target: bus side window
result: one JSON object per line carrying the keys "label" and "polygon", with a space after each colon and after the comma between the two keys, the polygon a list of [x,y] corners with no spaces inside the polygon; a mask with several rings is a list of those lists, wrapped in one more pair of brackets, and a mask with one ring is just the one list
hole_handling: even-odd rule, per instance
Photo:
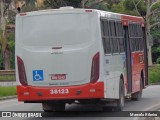
{"label": "bus side window", "polygon": [[105,33],[104,22],[105,21],[101,20],[101,30],[102,40],[104,51],[104,53],[106,53],[105,44],[105,37],[104,39],[105,34],[104,31]]}
{"label": "bus side window", "polygon": [[121,22],[116,22],[116,23],[117,37],[119,49],[119,53],[121,53],[125,51],[125,49],[124,46],[125,48],[124,42],[124,38],[123,27]]}
{"label": "bus side window", "polygon": [[129,26],[129,37],[130,39],[132,52],[136,51],[140,51],[143,50],[143,37],[141,24],[137,23],[130,23]]}
{"label": "bus side window", "polygon": [[136,30],[139,30],[137,28],[137,24],[134,24],[134,28],[135,34],[134,36],[135,44],[134,48],[135,46],[134,51],[138,51],[138,32],[140,32]]}
{"label": "bus side window", "polygon": [[104,53],[107,54],[111,54],[111,48],[112,50],[111,46],[111,42],[109,36],[109,29],[108,20],[101,20],[101,24],[102,36],[103,45],[104,49]]}
{"label": "bus side window", "polygon": [[112,49],[113,47],[112,52],[113,53],[118,53],[119,52],[118,45],[117,37],[116,28],[115,21],[111,20],[109,22],[110,32],[109,36],[110,34],[110,38],[112,45]]}
{"label": "bus side window", "polygon": [[135,24],[131,23],[130,25],[129,23],[129,37],[131,45],[131,50],[132,52],[136,51],[136,36],[135,38],[136,34],[136,30],[135,32],[136,29]]}
{"label": "bus side window", "polygon": [[143,34],[142,27],[143,26],[139,25],[139,33],[141,38],[140,39],[140,51],[142,51],[144,46],[143,45]]}
{"label": "bus side window", "polygon": [[135,52],[137,49],[137,28],[136,24],[133,24],[133,34],[134,32],[133,36],[132,41],[133,39],[133,51]]}
{"label": "bus side window", "polygon": [[140,51],[140,44],[142,37],[140,33],[141,32],[140,29],[140,24],[136,24],[137,37],[136,35],[137,39],[136,40],[136,51]]}

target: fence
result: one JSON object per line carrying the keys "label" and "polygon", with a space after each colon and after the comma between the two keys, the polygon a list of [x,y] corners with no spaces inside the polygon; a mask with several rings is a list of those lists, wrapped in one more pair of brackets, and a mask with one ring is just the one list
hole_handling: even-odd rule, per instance
{"label": "fence", "polygon": [[0,70],[0,82],[7,82],[12,81],[16,81],[16,79],[15,70]]}
{"label": "fence", "polygon": [[0,87],[7,86],[16,86],[16,79],[15,70],[0,70]]}

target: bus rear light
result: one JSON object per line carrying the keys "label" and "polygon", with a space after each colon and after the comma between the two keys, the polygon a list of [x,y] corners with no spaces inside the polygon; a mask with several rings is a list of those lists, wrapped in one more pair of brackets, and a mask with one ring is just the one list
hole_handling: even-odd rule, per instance
{"label": "bus rear light", "polygon": [[17,55],[17,59],[18,69],[19,79],[20,83],[24,86],[27,86],[28,84],[26,74],[25,68],[23,60],[19,57]]}
{"label": "bus rear light", "polygon": [[96,53],[94,57],[93,57],[91,71],[91,75],[90,82],[93,83],[97,82],[99,78],[99,71],[100,67],[99,69],[100,65],[100,62],[99,64],[100,60],[99,61],[100,57],[100,53],[98,53],[100,52]]}
{"label": "bus rear light", "polygon": [[92,12],[92,10],[85,10],[85,12]]}
{"label": "bus rear light", "polygon": [[20,13],[20,16],[26,16],[28,14],[24,13]]}

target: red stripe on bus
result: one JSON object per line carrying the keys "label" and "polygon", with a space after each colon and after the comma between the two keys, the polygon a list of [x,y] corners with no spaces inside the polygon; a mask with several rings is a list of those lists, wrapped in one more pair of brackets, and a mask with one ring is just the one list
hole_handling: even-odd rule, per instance
{"label": "red stripe on bus", "polygon": [[[93,84],[92,83],[81,85],[76,86],[56,87],[58,86],[43,87],[37,86],[39,87],[33,86],[20,86],[22,85],[17,86],[17,90],[18,100],[21,101],[35,101],[52,100],[59,100],[76,99],[85,99],[100,98],[104,98],[104,83],[102,82],[98,82]],[[60,89],[68,89],[69,91],[69,93],[67,94],[50,94],[50,90],[58,90]]]}
{"label": "red stripe on bus", "polygon": [[132,16],[128,16],[122,15],[121,19],[123,20],[121,21],[126,20],[131,21],[144,23],[144,19],[141,17]]}

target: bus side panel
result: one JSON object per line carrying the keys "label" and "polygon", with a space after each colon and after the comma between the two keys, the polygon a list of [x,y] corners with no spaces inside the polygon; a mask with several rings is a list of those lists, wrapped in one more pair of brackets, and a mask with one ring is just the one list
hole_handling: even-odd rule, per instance
{"label": "bus side panel", "polygon": [[115,98],[115,91],[114,86],[115,88],[114,84],[115,86],[115,78],[114,65],[113,56],[111,55],[106,55],[105,58],[105,64],[104,65],[106,78],[105,79],[106,82],[105,83],[106,89],[105,87],[106,94],[106,98]]}
{"label": "bus side panel", "polygon": [[133,91],[132,92],[134,93],[139,91],[140,90],[140,86],[141,72],[142,70],[144,73],[144,61],[142,60],[141,62],[141,57],[144,57],[144,52],[135,52],[137,53],[132,53],[132,68],[133,74],[132,72],[133,83],[133,87],[132,85],[133,89],[132,88]]}
{"label": "bus side panel", "polygon": [[[124,76],[126,75],[126,62],[125,53],[109,53],[105,54],[106,46],[104,40],[104,36],[107,37],[108,37],[105,33],[109,27],[110,26],[106,27],[108,19],[106,18],[101,18],[101,30],[102,36],[101,45],[103,49],[102,48],[102,52],[104,55],[104,63],[103,61],[104,67],[104,78],[105,94],[105,98],[112,99],[118,99],[119,97],[119,86],[120,76],[122,75],[124,79],[125,89],[125,96],[127,93],[127,89],[126,80]],[[121,30],[123,31],[122,28]]]}
{"label": "bus side panel", "polygon": [[122,53],[114,55],[114,60],[113,58],[114,62],[114,65],[115,79],[114,78],[115,83],[114,87],[115,93],[114,91],[115,95],[115,98],[119,98],[119,83],[120,79],[123,80],[125,89],[125,97],[127,94],[127,80],[125,79],[126,77],[124,76],[127,76],[126,71],[126,57],[125,53]]}

